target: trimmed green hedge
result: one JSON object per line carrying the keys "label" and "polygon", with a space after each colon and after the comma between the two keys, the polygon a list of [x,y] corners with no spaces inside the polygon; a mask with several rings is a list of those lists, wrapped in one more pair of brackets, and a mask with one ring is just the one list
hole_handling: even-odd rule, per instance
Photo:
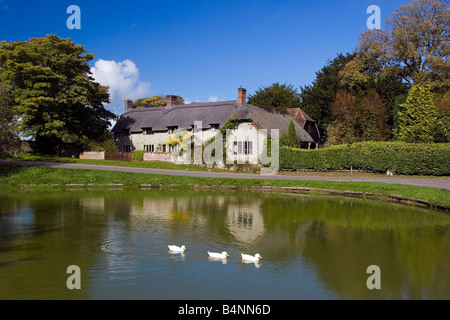
{"label": "trimmed green hedge", "polygon": [[145,152],[144,150],[137,150],[133,152],[132,159],[134,161],[143,161],[143,156]]}
{"label": "trimmed green hedge", "polygon": [[349,145],[339,145],[321,149],[308,150],[283,147],[280,148],[280,169],[287,169],[298,170],[307,169],[321,171],[346,170],[362,170],[385,173],[389,169],[395,174],[414,175],[434,175],[439,176],[450,175],[450,144],[443,143],[435,144],[392,142],[362,142]]}

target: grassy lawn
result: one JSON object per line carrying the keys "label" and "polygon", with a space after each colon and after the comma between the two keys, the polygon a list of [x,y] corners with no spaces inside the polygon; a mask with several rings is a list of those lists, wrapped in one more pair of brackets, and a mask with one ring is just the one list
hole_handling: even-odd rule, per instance
{"label": "grassy lawn", "polygon": [[429,201],[434,204],[442,204],[450,207],[450,190],[446,190],[419,186],[365,182],[345,181],[317,181],[254,179],[214,178],[193,177],[169,175],[162,175],[93,170],[71,169],[40,167],[0,166],[0,191],[16,191],[21,189],[30,190],[41,190],[67,188],[72,184],[79,184],[83,185],[92,184],[104,185],[109,184],[122,184],[126,188],[138,188],[142,184],[149,184],[155,186],[185,188],[192,189],[193,186],[200,186],[217,188],[229,186],[233,186],[237,189],[247,189],[260,186],[285,187],[303,187],[347,191],[358,191],[366,193],[374,193],[388,195],[392,194],[421,199]]}
{"label": "grassy lawn", "polygon": [[186,170],[186,169],[198,171],[207,171],[209,170],[215,172],[230,172],[226,170],[214,168],[211,169],[203,167],[191,165],[177,164],[172,163],[168,162],[158,161],[133,161],[129,162],[125,161],[105,160],[94,160],[86,159],[70,158],[51,156],[22,155],[16,158],[7,158],[4,160],[19,161],[37,161],[46,162],[69,163],[89,164],[94,165],[104,165],[119,166],[128,167],[151,168],[163,169],[178,170]]}

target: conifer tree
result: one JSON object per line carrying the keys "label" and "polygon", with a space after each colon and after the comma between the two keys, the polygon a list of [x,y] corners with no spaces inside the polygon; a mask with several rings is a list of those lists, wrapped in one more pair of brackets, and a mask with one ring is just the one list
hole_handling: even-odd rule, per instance
{"label": "conifer tree", "polygon": [[400,106],[399,115],[399,119],[398,140],[408,142],[435,142],[441,134],[445,131],[443,123],[438,118],[438,110],[433,101],[433,96],[429,85],[424,86],[416,85],[410,89],[405,103]]}
{"label": "conifer tree", "polygon": [[295,127],[295,126],[292,119],[288,128],[288,142],[291,147],[299,148],[299,141]]}

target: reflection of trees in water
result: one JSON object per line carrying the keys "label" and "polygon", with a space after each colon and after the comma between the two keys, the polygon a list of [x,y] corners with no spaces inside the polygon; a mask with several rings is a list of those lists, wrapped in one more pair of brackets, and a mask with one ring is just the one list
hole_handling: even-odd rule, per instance
{"label": "reflection of trees in water", "polygon": [[[266,201],[262,207],[265,225],[268,231],[280,229],[289,234],[290,241],[285,243],[303,253],[303,258],[306,263],[312,265],[326,288],[337,293],[341,298],[362,299],[396,299],[400,298],[417,299],[425,298],[436,299],[450,299],[450,271],[448,267],[450,247],[450,218],[444,215],[409,207],[349,200],[301,198],[271,199]],[[382,290],[369,290],[366,286],[367,277],[366,268],[373,263],[381,267]],[[278,255],[284,251],[280,250]]]}
{"label": "reflection of trees in water", "polygon": [[[22,193],[11,201],[16,203],[16,212],[0,213],[2,226],[5,219],[9,221],[8,227],[2,230],[2,234],[8,235],[8,241],[2,242],[14,254],[9,256],[1,252],[2,259],[11,259],[9,265],[0,268],[0,299],[87,299],[89,290],[65,290],[67,277],[66,270],[69,265],[76,264],[83,270],[88,270],[92,253],[89,249],[92,241],[96,241],[102,235],[93,233],[92,229],[88,230],[95,223],[80,205],[78,196],[72,193],[45,194]],[[82,288],[88,289],[87,277],[82,276],[81,281]]]}
{"label": "reflection of trees in water", "polygon": [[[355,200],[328,198],[286,197],[275,195],[225,194],[176,191],[94,191],[84,192],[26,193],[11,197],[0,203],[0,299],[34,297],[54,286],[59,298],[89,298],[89,277],[82,277],[82,288],[87,289],[79,291],[61,290],[68,276],[65,271],[69,264],[78,264],[83,272],[96,263],[101,253],[100,246],[105,240],[122,248],[137,234],[144,234],[152,229],[167,228],[173,237],[188,238],[197,243],[213,241],[263,253],[264,261],[273,262],[273,270],[282,269],[302,257],[303,261],[313,268],[324,287],[336,293],[338,297],[355,299],[390,298],[449,298],[450,274],[450,217],[416,208]],[[366,268],[373,263],[381,267],[382,290],[368,290]],[[44,272],[37,274],[36,270],[41,270],[44,263]]]}
{"label": "reflection of trees in water", "polygon": [[[407,299],[420,299],[424,298],[431,299],[450,299],[450,258],[449,254],[450,250],[450,233],[448,229],[440,228],[418,228],[403,229],[395,233],[395,237],[398,242],[402,244],[399,248],[398,252],[402,263],[409,269],[408,279],[411,289],[407,294]],[[433,288],[439,288],[437,293]]]}

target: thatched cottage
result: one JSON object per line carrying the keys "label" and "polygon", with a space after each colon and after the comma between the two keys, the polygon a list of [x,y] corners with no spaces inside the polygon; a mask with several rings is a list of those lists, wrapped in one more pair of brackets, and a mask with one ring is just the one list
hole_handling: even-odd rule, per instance
{"label": "thatched cottage", "polygon": [[[313,138],[296,119],[286,112],[282,113],[278,111],[251,105],[246,103],[246,89],[238,88],[238,100],[202,103],[196,102],[185,105],[176,105],[176,96],[167,96],[167,106],[144,108],[132,108],[132,101],[125,100],[125,112],[121,115],[113,129],[114,138],[120,152],[132,152],[136,150],[143,150],[149,153],[169,153],[175,150],[176,146],[168,142],[179,132],[191,133],[195,132],[203,143],[216,136],[219,130],[230,118],[238,119],[239,125],[231,130],[231,134],[227,135],[226,139],[228,147],[227,156],[242,159],[251,163],[261,154],[263,146],[260,137],[261,129],[267,129],[267,136],[271,139],[272,129],[279,129],[279,138],[288,131],[289,124],[293,120],[300,143],[299,147],[306,148],[315,148],[319,142]],[[192,141],[193,146],[198,142]],[[308,121],[313,121],[308,116]]]}

